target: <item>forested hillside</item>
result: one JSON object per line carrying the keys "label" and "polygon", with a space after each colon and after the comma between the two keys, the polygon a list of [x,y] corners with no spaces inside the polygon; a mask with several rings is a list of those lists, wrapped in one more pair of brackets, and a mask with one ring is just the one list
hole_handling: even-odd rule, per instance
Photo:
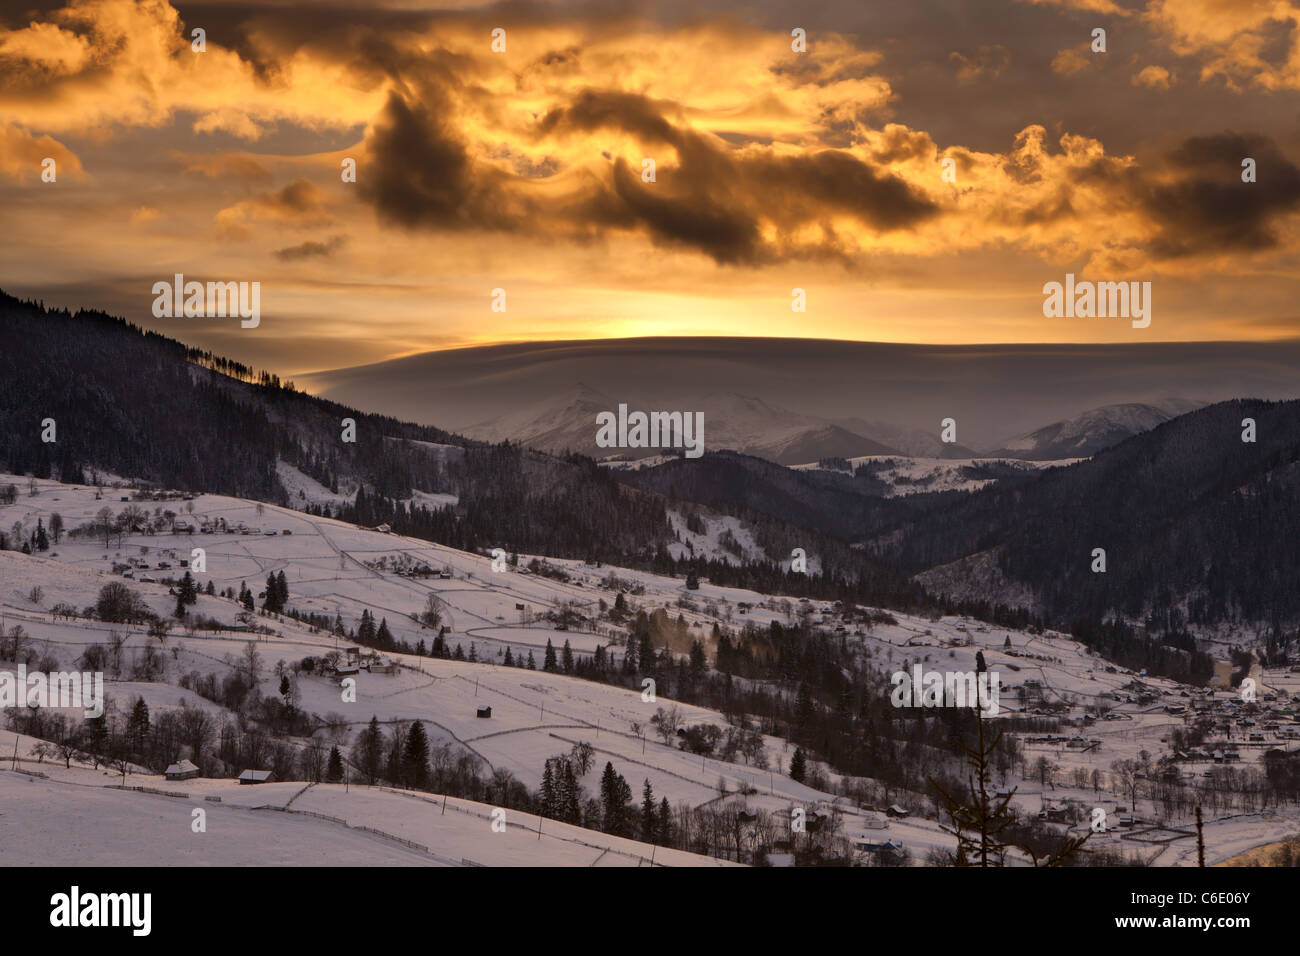
{"label": "forested hillside", "polygon": [[[1072,467],[1048,471],[1032,481],[1012,487],[997,485],[945,503],[926,514],[908,517],[872,540],[873,551],[912,573],[990,551],[1007,580],[1029,586],[1047,616],[1062,622],[1114,612],[1176,631],[1188,624],[1247,623],[1293,633],[1300,620],[1300,538],[1300,402],[1244,400],[1216,404],[1167,422]],[[1105,549],[1106,572],[1092,572],[1092,551]],[[1256,422],[1256,442],[1242,441],[1244,418]],[[952,581],[961,581],[963,566],[946,569]]]}
{"label": "forested hillside", "polygon": [[[493,445],[358,410],[302,393],[270,374],[138,328],[105,313],[52,310],[0,294],[0,458],[0,470],[86,483],[100,471],[169,488],[236,495],[295,506],[277,474],[277,461],[287,462],[349,502],[329,514],[368,525],[388,523],[397,531],[469,550],[500,546],[511,551],[658,566],[667,571],[725,574],[734,584],[792,582],[800,593],[830,593],[862,601],[919,592],[904,576],[823,533],[824,528],[721,504],[754,522],[771,554],[787,554],[794,545],[824,556],[840,584],[786,576],[770,561],[733,569],[703,557],[673,561],[665,547],[674,540],[664,495],[625,487],[587,457],[554,456],[508,444]],[[414,490],[456,495],[456,507],[435,507],[413,500]],[[56,442],[42,442],[42,420],[55,420]],[[343,419],[355,420],[355,442],[341,440]]]}

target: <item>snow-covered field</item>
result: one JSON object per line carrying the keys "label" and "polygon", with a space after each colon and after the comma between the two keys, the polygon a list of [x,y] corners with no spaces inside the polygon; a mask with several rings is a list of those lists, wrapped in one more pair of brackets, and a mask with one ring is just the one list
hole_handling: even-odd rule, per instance
{"label": "snow-covered field", "polygon": [[[858,457],[847,460],[853,472],[867,466],[875,477],[887,485],[886,498],[929,492],[957,491],[974,491],[994,483],[997,479],[969,477],[965,470],[992,467],[1030,472],[1073,464],[1081,459],[1036,461],[1008,458],[978,458],[956,459],[929,458],[884,455]],[[822,468],[818,462],[790,466],[797,470],[817,470]]]}

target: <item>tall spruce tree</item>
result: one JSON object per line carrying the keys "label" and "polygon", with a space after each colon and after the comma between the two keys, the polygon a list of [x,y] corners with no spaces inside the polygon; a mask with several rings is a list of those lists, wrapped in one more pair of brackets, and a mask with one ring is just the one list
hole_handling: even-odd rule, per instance
{"label": "tall spruce tree", "polygon": [[656,808],[651,783],[646,777],[643,786],[643,796],[641,818],[641,841],[649,843],[656,843],[656,818],[655,814]]}
{"label": "tall spruce tree", "polygon": [[334,744],[329,755],[326,772],[326,781],[332,783],[342,782],[344,773],[341,754],[337,745]]}
{"label": "tall spruce tree", "polygon": [[421,722],[417,720],[412,725],[406,739],[402,764],[404,782],[409,788],[422,789],[427,785],[429,752],[428,738]]}
{"label": "tall spruce tree", "polygon": [[803,783],[806,777],[806,756],[801,746],[796,748],[791,760],[789,775],[793,781]]}

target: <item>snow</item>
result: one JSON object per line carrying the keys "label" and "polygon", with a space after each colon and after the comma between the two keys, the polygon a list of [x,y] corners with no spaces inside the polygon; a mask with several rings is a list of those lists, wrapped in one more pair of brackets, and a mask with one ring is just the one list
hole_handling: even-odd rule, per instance
{"label": "snow", "polygon": [[[885,497],[896,497],[924,492],[973,491],[994,483],[996,479],[967,478],[962,472],[967,468],[985,466],[999,466],[1030,472],[1048,468],[1070,465],[1080,460],[1075,458],[1043,461],[1033,461],[1010,458],[977,458],[957,459],[925,458],[879,455],[848,459],[853,471],[866,464],[877,466],[871,471],[874,476],[888,485]],[[791,466],[797,470],[824,470],[817,462]]]}
{"label": "snow", "polygon": [[[541,575],[491,571],[491,558],[233,497],[198,495],[191,520],[224,516],[229,524],[293,530],[293,535],[132,534],[118,540],[65,537],[44,556],[0,551],[0,617],[5,628],[21,624],[38,654],[73,669],[89,646],[122,638],[122,667],[106,674],[106,693],[119,711],[141,696],[153,712],[180,706],[204,708],[222,722],[234,715],[177,685],[183,673],[229,674],[250,640],[244,633],[175,628],[162,645],[142,627],[51,616],[55,602],[85,608],[126,558],[206,550],[207,569],[195,576],[220,591],[246,582],[256,594],[269,574],[285,571],[292,607],[343,618],[350,628],[367,609],[409,644],[435,635],[415,621],[431,592],[445,601],[448,642],[478,653],[478,663],[394,654],[396,673],[358,673],[356,703],[346,703],[334,681],[304,674],[297,681],[300,707],[317,714],[342,713],[351,734],[367,722],[423,721],[432,743],[475,754],[487,768],[508,770],[530,788],[537,788],[545,760],[587,741],[597,756],[583,783],[593,793],[606,759],[639,791],[644,778],[673,804],[701,805],[716,798],[718,778],[751,809],[775,814],[836,799],[787,777],[793,746],[778,737],[763,738],[767,769],[692,755],[636,729],[672,700],[645,701],[639,692],[567,676],[498,665],[508,645],[516,657],[532,651],[539,669],[547,639],[558,651],[568,639],[575,654],[623,653],[616,628],[556,630],[543,615],[569,607],[592,618],[617,595],[603,583],[615,576],[631,609],[680,615],[706,643],[712,625],[764,627],[804,616],[845,637],[885,676],[920,663],[926,670],[973,671],[978,650],[1002,680],[1001,717],[1020,711],[1019,691],[1029,679],[1041,682],[1043,699],[1067,703],[1066,717],[1079,721],[1086,706],[1104,703],[1126,718],[1064,728],[1058,740],[1022,743],[1032,762],[1043,755],[1061,768],[1045,789],[1035,777],[1010,776],[1018,807],[1033,814],[1045,800],[1111,809],[1127,801],[1110,788],[1109,769],[1116,760],[1169,754],[1169,733],[1184,723],[1163,706],[1190,704],[1190,688],[1112,667],[1066,635],[1026,633],[951,617],[933,619],[893,612],[897,623],[864,627],[824,601],[799,602],[701,581],[698,591],[686,591],[682,579],[572,560],[546,559],[571,577],[567,584]],[[285,803],[303,788],[302,782],[241,787],[222,780],[165,781],[159,776],[133,774],[125,782],[189,794],[188,800],[104,788],[121,780],[86,766],[37,762],[28,737],[19,742],[18,768],[49,774],[47,780],[5,770],[0,776],[0,806],[7,826],[6,859],[18,863],[380,863],[427,865],[468,859],[485,864],[635,865],[651,848],[623,846],[589,830],[570,833],[548,820],[538,842],[535,817],[507,812],[507,833],[490,831],[490,807],[449,800],[446,817],[423,796],[366,789],[313,786],[291,806],[345,819],[351,827],[296,814],[236,808]],[[1225,809],[1208,814],[1206,836],[1211,859],[1221,861],[1300,830],[1300,808],[1286,807],[1266,815]],[[57,510],[71,530],[118,501],[96,501],[94,489],[40,482],[33,498],[20,477],[0,476],[24,489],[15,505],[0,506],[0,527],[20,522],[27,533]],[[345,643],[284,617],[256,615],[274,633],[257,638],[264,695],[279,694],[274,664],[321,656]],[[865,814],[841,802],[843,832],[898,839],[920,863],[929,850],[952,847],[937,821],[916,816],[868,831]],[[756,547],[740,525],[705,513],[706,534],[691,536],[698,549],[713,548],[726,529],[746,548]],[[1260,691],[1287,700],[1300,691],[1300,674],[1257,669]],[[193,612],[235,625],[243,608],[221,596],[201,595]],[[1142,850],[1163,865],[1195,865],[1182,839]],[[165,584],[130,583],[159,615],[169,615],[176,604]],[[450,571],[451,579],[402,577],[390,569],[399,557]],[[677,703],[684,723],[727,724],[719,712]],[[151,681],[135,673],[147,647],[159,650],[166,668]],[[211,839],[189,832],[189,811],[208,809]],[[1074,769],[1102,773],[1102,792],[1073,785]],[[356,828],[365,825],[429,847],[421,852]],[[1136,679],[1156,696],[1148,707],[1129,700]],[[1243,765],[1258,766],[1265,748],[1240,744]],[[1063,739],[1076,734],[1098,743],[1091,751],[1068,750]],[[1094,840],[1124,848],[1141,846],[1112,834]],[[1,730],[0,753],[12,753],[16,734]],[[1152,819],[1158,809],[1144,798],[1137,812]],[[1207,764],[1179,764],[1197,779]],[[664,854],[656,862],[705,864]],[[1295,749],[1297,741],[1270,740],[1269,745]],[[492,706],[491,719],[475,716],[481,705]],[[687,536],[682,515],[674,513],[674,524]]]}

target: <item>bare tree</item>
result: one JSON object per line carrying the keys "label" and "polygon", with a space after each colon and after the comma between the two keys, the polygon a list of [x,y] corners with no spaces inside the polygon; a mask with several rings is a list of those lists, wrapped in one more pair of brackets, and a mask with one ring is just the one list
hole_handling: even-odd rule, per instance
{"label": "bare tree", "polygon": [[1142,766],[1139,761],[1131,759],[1114,761],[1111,766],[1112,779],[1118,787],[1129,795],[1130,809],[1136,813],[1137,790],[1140,784]]}
{"label": "bare tree", "polygon": [[674,704],[666,710],[662,707],[658,708],[655,713],[650,719],[650,724],[655,727],[657,732],[663,739],[666,745],[671,745],[682,722],[681,713],[678,706]]}
{"label": "bare tree", "polygon": [[254,641],[247,641],[242,657],[242,669],[252,686],[256,687],[260,679],[262,664],[262,660]]}
{"label": "bare tree", "polygon": [[594,747],[588,742],[583,741],[574,745],[571,751],[571,758],[577,770],[578,776],[583,776],[589,771],[594,759]]}
{"label": "bare tree", "polygon": [[114,529],[115,519],[111,509],[106,506],[100,509],[96,514],[94,524],[96,531],[104,537],[104,544],[106,548],[109,546]]}
{"label": "bare tree", "polygon": [[441,598],[432,592],[427,595],[425,607],[419,619],[424,626],[435,629],[441,626],[445,610],[445,605]]}

